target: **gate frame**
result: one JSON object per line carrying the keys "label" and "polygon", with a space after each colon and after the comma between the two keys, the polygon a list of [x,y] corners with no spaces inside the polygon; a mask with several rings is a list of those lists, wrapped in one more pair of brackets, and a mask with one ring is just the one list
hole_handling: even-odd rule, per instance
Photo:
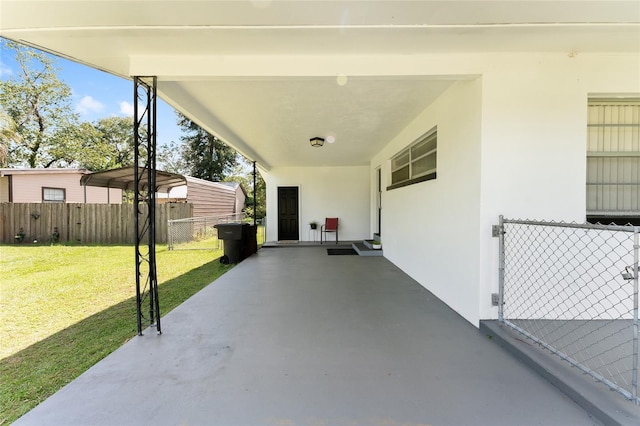
{"label": "gate frame", "polygon": [[[603,383],[612,390],[619,393],[637,405],[640,405],[640,398],[638,394],[639,344],[639,310],[640,252],[640,226],[626,226],[591,224],[574,224],[558,222],[548,222],[524,220],[509,220],[500,215],[499,222],[493,234],[499,238],[499,302],[498,321],[510,327],[574,366],[584,373]],[[504,223],[527,225],[606,230],[614,231],[633,232],[633,252],[634,262],[632,266],[633,280],[633,339],[632,343],[633,349],[631,388],[630,392],[559,350],[536,337],[520,327],[504,318],[505,252],[504,238],[505,232]]]}

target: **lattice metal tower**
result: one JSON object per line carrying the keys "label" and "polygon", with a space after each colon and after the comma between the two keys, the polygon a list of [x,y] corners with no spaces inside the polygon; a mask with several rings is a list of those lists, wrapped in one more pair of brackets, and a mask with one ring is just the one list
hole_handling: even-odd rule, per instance
{"label": "lattice metal tower", "polygon": [[[136,287],[137,321],[138,334],[143,335],[143,327],[150,326],[155,326],[159,335],[161,330],[155,247],[156,243],[155,226],[156,188],[156,93],[157,77],[134,77],[134,194],[136,238],[135,244],[136,260]],[[145,313],[145,306],[148,301],[148,311]]]}

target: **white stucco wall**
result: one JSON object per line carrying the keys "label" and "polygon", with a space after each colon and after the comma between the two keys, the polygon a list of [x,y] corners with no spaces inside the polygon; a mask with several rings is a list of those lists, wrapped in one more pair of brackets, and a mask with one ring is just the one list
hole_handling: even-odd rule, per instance
{"label": "white stucco wall", "polygon": [[640,97],[640,56],[619,54],[564,55],[523,55],[495,57],[492,68],[483,74],[481,207],[480,228],[481,232],[479,300],[480,319],[497,318],[497,308],[490,305],[490,293],[498,291],[498,253],[497,240],[491,238],[491,225],[497,223],[499,214],[511,219],[527,219],[584,222],[586,213],[586,185],[587,100],[590,96],[607,95],[625,95],[631,97]]}
{"label": "white stucco wall", "polygon": [[383,190],[382,201],[382,239],[384,255],[395,264],[472,322],[478,321],[477,301],[478,287],[480,187],[480,132],[482,84],[480,80],[457,82],[418,117],[371,162],[372,169],[382,166],[383,189],[390,184],[389,159],[398,152],[437,125],[438,136],[437,167],[437,179],[391,190]]}
{"label": "white stucco wall", "polygon": [[[477,80],[456,83],[383,149],[371,162],[370,177],[373,185],[376,167],[382,166],[384,186],[389,184],[389,159],[434,126],[438,125],[438,176],[436,180],[383,192],[382,236],[384,255],[476,326],[480,319],[497,318],[497,308],[490,305],[490,294],[498,291],[498,266],[497,239],[491,237],[491,225],[497,224],[500,213],[507,217],[585,222],[586,133],[588,97],[600,95],[622,95],[640,97],[640,59],[638,55],[574,55],[542,54],[495,54],[473,59],[464,65],[465,72],[481,75]],[[370,218],[375,218],[375,199],[372,195]]]}
{"label": "white stucco wall", "polygon": [[[320,224],[324,222],[324,217],[338,217],[340,222],[339,229],[340,240],[360,240],[370,237],[369,208],[369,166],[355,166],[353,167],[314,167],[310,168],[296,167],[273,168],[268,172],[262,172],[267,188],[267,241],[274,241],[278,239],[277,206],[277,187],[282,186],[295,186],[299,188],[299,235],[301,241],[313,239],[314,235],[309,233],[309,222],[315,220]],[[319,240],[319,232],[314,237]]]}

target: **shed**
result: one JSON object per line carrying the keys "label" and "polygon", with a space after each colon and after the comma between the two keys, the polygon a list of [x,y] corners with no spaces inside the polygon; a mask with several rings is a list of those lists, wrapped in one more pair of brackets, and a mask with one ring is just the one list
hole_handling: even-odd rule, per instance
{"label": "shed", "polygon": [[[134,166],[126,167],[88,174],[82,176],[80,184],[84,186],[88,186],[110,188],[118,188],[122,190],[133,190],[135,186]],[[155,192],[167,192],[172,188],[184,184],[185,180],[184,176],[178,174],[156,170],[156,185]],[[146,175],[146,173],[141,173],[142,177],[140,187],[146,190],[148,185]],[[138,168],[142,172],[143,168]]]}
{"label": "shed", "polygon": [[[180,203],[191,203],[193,207],[193,213],[194,217],[217,216],[238,213],[242,211],[246,196],[245,192],[240,183],[212,182],[197,178],[174,173],[156,170],[156,197],[157,203],[165,203],[169,202]],[[113,188],[119,188],[123,190],[130,190],[134,188],[134,168],[132,166],[89,174],[82,177],[81,185]],[[146,189],[146,175],[142,180],[142,186]]]}
{"label": "shed", "polygon": [[194,217],[199,217],[216,216],[239,213],[241,212],[245,205],[246,194],[242,185],[236,182],[213,182],[189,176],[184,176],[186,184],[172,188],[167,194],[158,194],[158,202],[186,202],[192,204]]}

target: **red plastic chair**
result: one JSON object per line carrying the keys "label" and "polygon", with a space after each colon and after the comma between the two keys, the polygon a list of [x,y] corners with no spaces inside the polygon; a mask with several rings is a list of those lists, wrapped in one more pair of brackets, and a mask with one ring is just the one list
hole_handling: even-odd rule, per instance
{"label": "red plastic chair", "polygon": [[336,244],[338,244],[338,218],[325,218],[325,224],[321,226],[321,244],[323,244],[323,234],[325,234],[325,241],[326,239],[326,233],[329,233],[334,232],[336,236]]}

